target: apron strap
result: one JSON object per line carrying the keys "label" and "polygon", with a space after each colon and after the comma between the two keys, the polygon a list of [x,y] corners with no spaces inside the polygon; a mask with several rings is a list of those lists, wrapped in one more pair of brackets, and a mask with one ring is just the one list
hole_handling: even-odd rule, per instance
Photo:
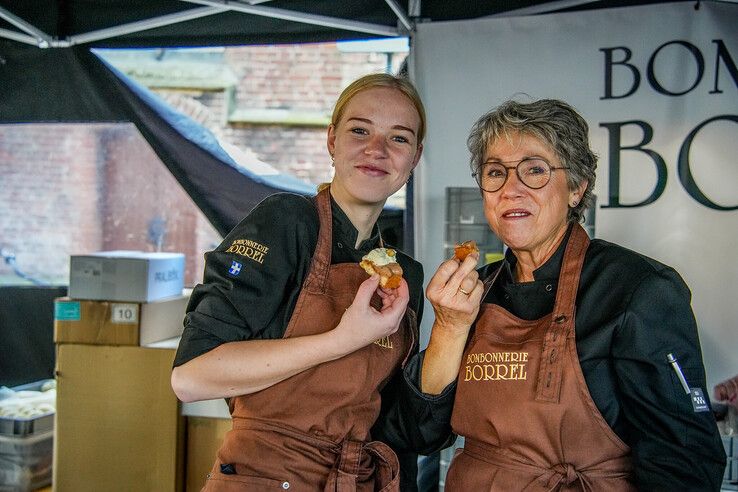
{"label": "apron strap", "polygon": [[330,191],[330,186],[328,186],[318,193],[314,199],[319,218],[319,230],[318,239],[308,275],[304,282],[303,287],[310,290],[312,292],[321,293],[325,292],[329,272],[331,264],[332,242],[332,217]]}
{"label": "apron strap", "polygon": [[574,323],[575,305],[581,271],[585,254],[589,244],[589,238],[580,224],[574,223],[565,251],[559,279],[555,303],[551,319],[551,323],[544,336],[536,390],[536,401],[559,403],[566,343],[569,338],[574,338]]}

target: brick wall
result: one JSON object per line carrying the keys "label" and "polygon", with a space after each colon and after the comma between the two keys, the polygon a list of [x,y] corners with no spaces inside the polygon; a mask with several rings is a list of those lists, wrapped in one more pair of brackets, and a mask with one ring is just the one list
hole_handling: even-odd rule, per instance
{"label": "brick wall", "polygon": [[223,136],[226,141],[242,148],[249,148],[263,161],[270,164],[281,172],[294,175],[307,182],[317,184],[331,180],[332,174],[332,169],[326,146],[327,129],[306,127],[284,127],[276,125],[253,125],[239,124],[230,126],[224,129]]}
{"label": "brick wall", "polygon": [[[209,224],[203,215],[132,124],[113,126],[99,132],[101,151],[106,156],[104,211],[102,226],[103,233],[101,250],[121,249],[180,252],[185,254],[185,284],[192,285],[200,279],[203,267],[202,247],[210,247],[210,242],[220,243],[220,237]],[[200,244],[201,239],[207,240],[209,244]],[[198,229],[203,229],[204,235],[198,235]]]}
{"label": "brick wall", "polygon": [[[154,153],[132,124],[34,124],[30,125],[0,125],[0,246],[15,253],[17,266],[27,274],[44,281],[61,284],[68,282],[69,255],[110,249],[158,250],[149,230],[153,220],[160,219],[166,232],[160,250],[186,253],[185,283],[191,286],[200,279],[204,263],[202,253],[220,241],[219,236]],[[0,265],[0,284],[15,278],[11,268],[4,263]]]}
{"label": "brick wall", "polygon": [[[68,253],[94,250],[100,242],[102,234],[100,227],[100,172],[94,126],[36,124],[32,125],[0,125],[0,226],[0,245],[15,254],[17,265],[28,274],[56,283],[65,283],[68,276]],[[12,270],[3,263],[0,267],[0,276],[12,276]]]}
{"label": "brick wall", "polygon": [[[378,53],[346,53],[340,51],[335,43],[320,44],[225,47],[224,60],[239,81],[230,94],[224,90],[218,91],[190,89],[153,89],[177,109],[193,117],[228,142],[244,149],[251,149],[259,159],[277,168],[280,172],[289,173],[315,185],[332,179],[332,171],[326,148],[326,130],[325,126],[263,124],[240,121],[228,121],[228,116],[239,110],[278,109],[311,111],[328,116],[332,111],[335,101],[343,88],[361,75],[385,71],[387,63],[387,55]],[[392,59],[393,71],[397,73],[405,55],[394,55]]]}
{"label": "brick wall", "polygon": [[[226,48],[225,57],[229,66],[239,79],[233,98],[235,109],[286,109],[315,111],[329,115],[341,90],[353,80],[364,74],[385,71],[386,55],[374,53],[342,53],[335,43],[321,43],[290,46],[254,46]],[[316,184],[331,180],[332,170],[326,148],[326,127],[288,126],[233,123],[223,133],[225,139],[234,145],[251,148],[261,160],[270,164],[282,172],[290,173],[306,181]],[[394,67],[398,69],[403,57],[394,57]]]}

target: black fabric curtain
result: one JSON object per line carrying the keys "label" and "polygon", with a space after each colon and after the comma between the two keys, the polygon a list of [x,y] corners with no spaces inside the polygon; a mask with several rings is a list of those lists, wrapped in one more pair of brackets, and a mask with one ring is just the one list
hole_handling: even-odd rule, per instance
{"label": "black fabric curtain", "polygon": [[55,352],[53,337],[54,298],[66,296],[67,286],[40,287],[34,286],[0,286],[0,386],[15,386],[29,383],[44,379],[54,378]]}

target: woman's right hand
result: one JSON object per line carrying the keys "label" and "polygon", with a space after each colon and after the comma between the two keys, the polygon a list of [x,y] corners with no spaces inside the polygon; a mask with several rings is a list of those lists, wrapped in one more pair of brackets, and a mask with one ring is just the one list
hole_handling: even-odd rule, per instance
{"label": "woman's right hand", "polygon": [[425,293],[434,308],[435,318],[428,346],[425,351],[421,372],[420,390],[429,394],[440,394],[457,376],[468,333],[478,314],[483,293],[483,286],[475,269],[478,259],[478,254],[471,254],[461,263],[454,259],[448,260],[441,264],[429,283]]}
{"label": "woman's right hand", "polygon": [[434,330],[438,329],[447,330],[450,335],[461,335],[466,336],[478,313],[483,293],[483,284],[479,279],[476,267],[479,258],[477,253],[472,253],[461,263],[453,258],[442,263],[430,281],[426,290],[426,295],[433,307],[435,314]]}
{"label": "woman's right hand", "polygon": [[[352,303],[346,310],[337,326],[333,331],[336,342],[347,353],[357,350],[377,340],[394,334],[398,329],[409,302],[409,290],[406,281],[402,279],[400,286],[391,290],[379,289],[379,276],[375,274],[370,277],[360,285]],[[369,304],[376,291],[382,299],[382,307],[378,310]]]}

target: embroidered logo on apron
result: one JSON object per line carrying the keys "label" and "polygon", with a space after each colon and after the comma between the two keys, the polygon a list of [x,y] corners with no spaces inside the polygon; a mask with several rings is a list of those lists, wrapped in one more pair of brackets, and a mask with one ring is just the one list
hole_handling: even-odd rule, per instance
{"label": "embroidered logo on apron", "polygon": [[383,348],[392,349],[393,345],[391,340],[389,336],[387,336],[374,341],[373,343]]}
{"label": "embroidered logo on apron", "polygon": [[246,239],[236,239],[226,251],[226,253],[232,253],[243,256],[256,262],[262,264],[266,255],[267,255],[269,249],[268,247],[254,241]]}
{"label": "embroidered logo on apron", "polygon": [[527,380],[527,372],[528,352],[479,352],[468,354],[465,362],[464,373],[464,381],[487,381],[510,380]]}

